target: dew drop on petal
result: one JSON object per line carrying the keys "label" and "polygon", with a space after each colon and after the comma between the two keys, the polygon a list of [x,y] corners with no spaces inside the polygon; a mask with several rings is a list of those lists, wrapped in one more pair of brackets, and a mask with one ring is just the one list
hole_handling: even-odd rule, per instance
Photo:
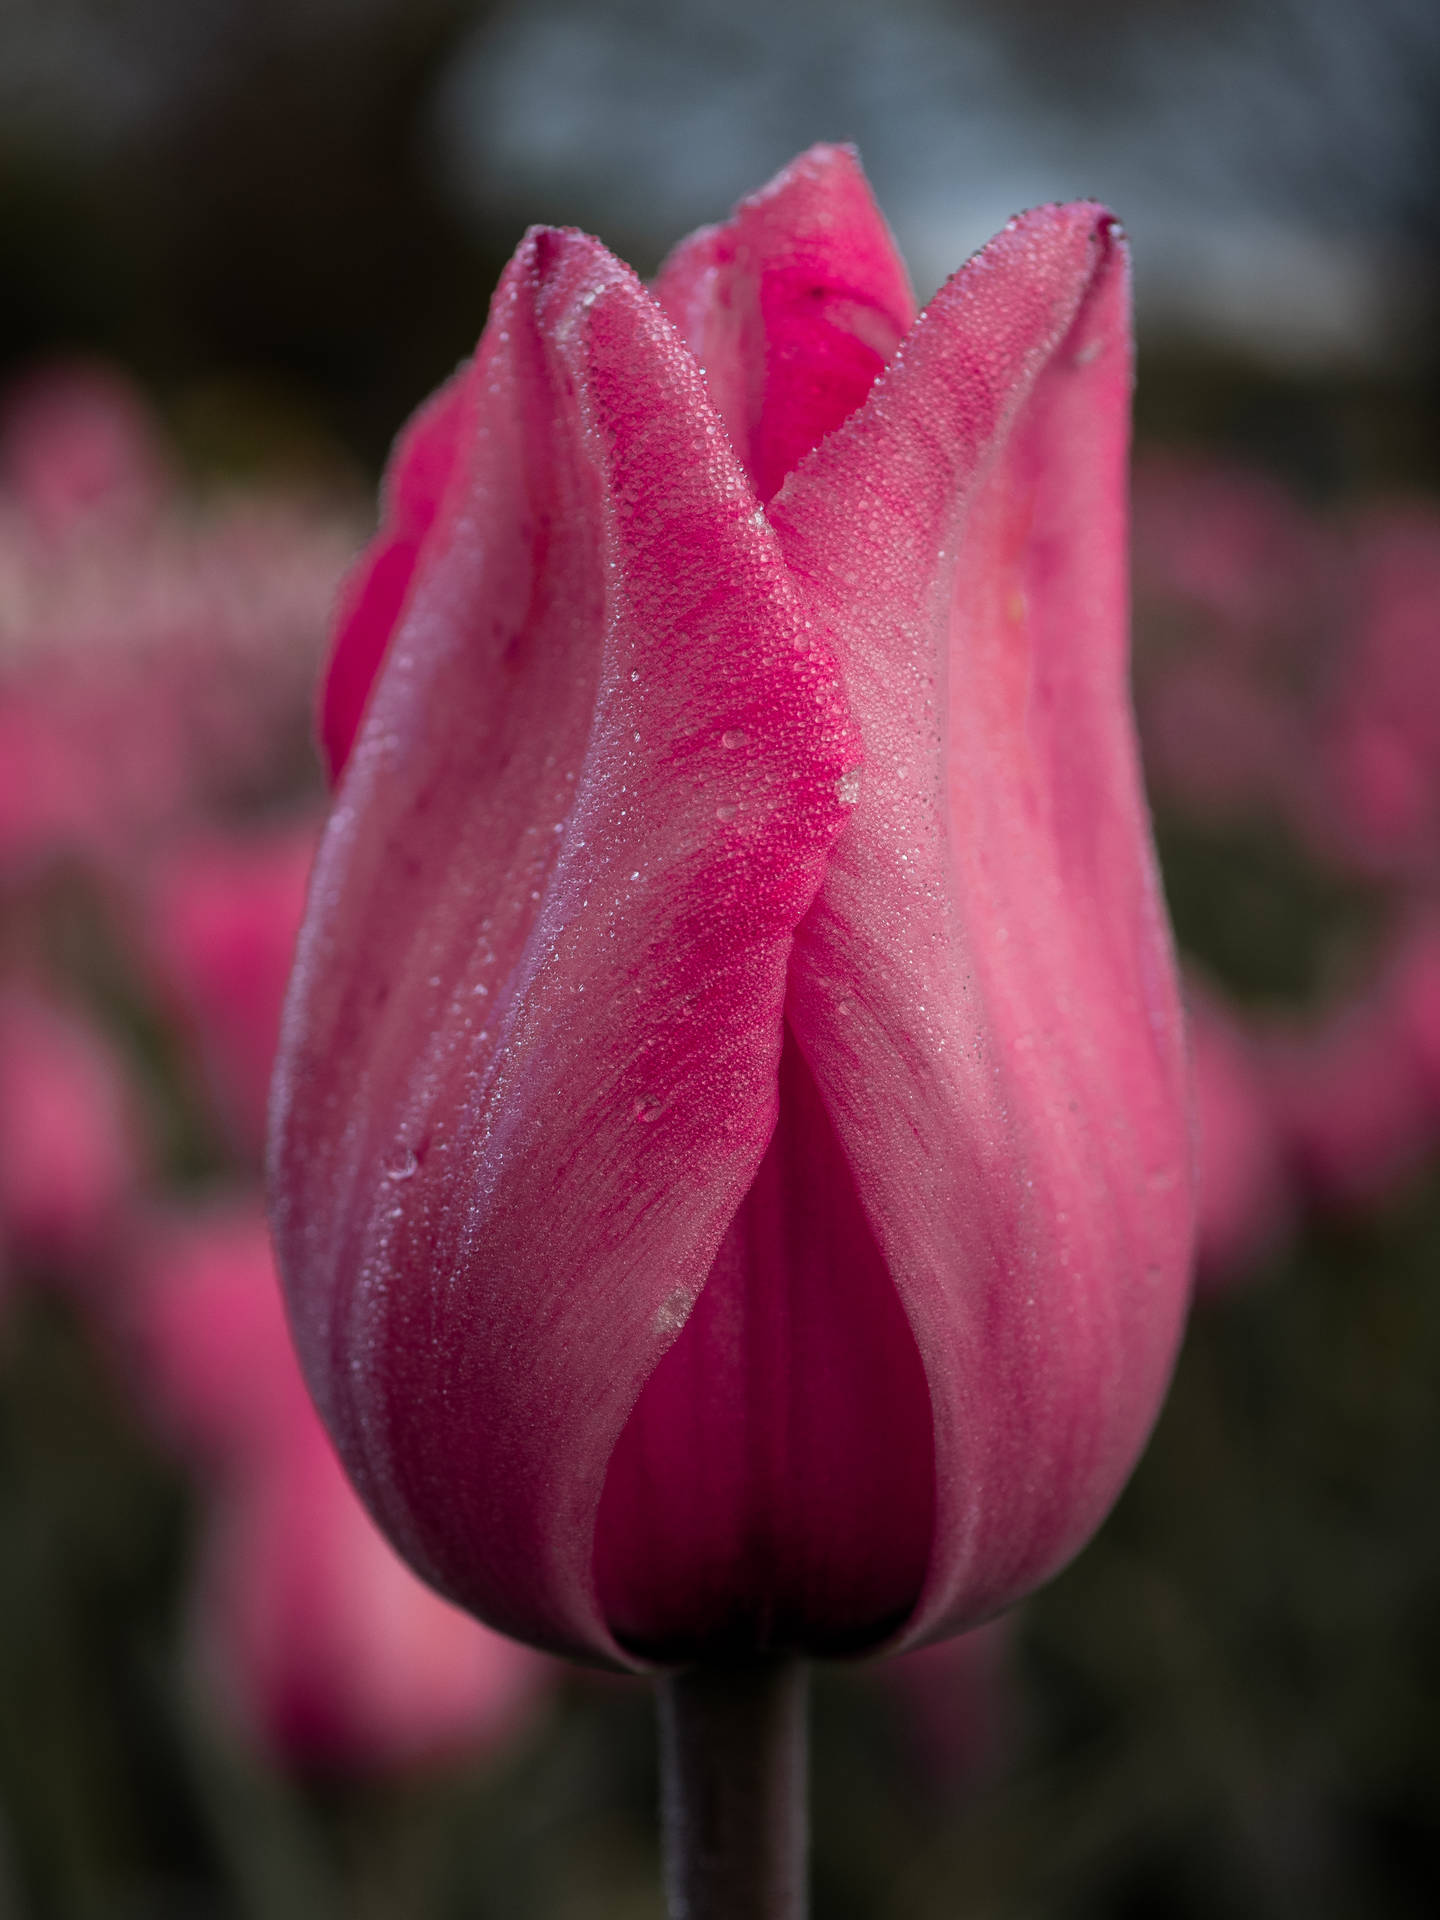
{"label": "dew drop on petal", "polygon": [[721,746],[727,750],[736,750],[746,745],[748,741],[748,735],[744,729],[738,728],[731,728],[723,732],[721,738]]}
{"label": "dew drop on petal", "polygon": [[419,1160],[413,1149],[406,1149],[398,1159],[386,1167],[386,1178],[393,1182],[404,1182],[414,1177],[419,1170]]}
{"label": "dew drop on petal", "polygon": [[845,807],[853,807],[858,803],[861,789],[861,768],[854,768],[842,774],[836,782],[835,788],[836,798],[839,804]]}
{"label": "dew drop on petal", "polygon": [[636,1099],[633,1106],[634,1118],[648,1125],[658,1119],[663,1109],[663,1102],[655,1095],[646,1095]]}

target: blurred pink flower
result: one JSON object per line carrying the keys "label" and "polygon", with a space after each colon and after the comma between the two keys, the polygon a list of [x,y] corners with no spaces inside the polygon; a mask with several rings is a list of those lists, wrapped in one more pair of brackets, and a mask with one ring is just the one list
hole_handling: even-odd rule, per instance
{"label": "blurred pink flower", "polygon": [[194,505],[169,490],[163,457],[141,402],[116,379],[57,375],[12,397],[0,437],[0,874],[69,853],[101,858],[124,870],[143,842],[201,810],[281,793],[306,767],[310,689],[329,608],[358,529],[335,505],[255,491]]}
{"label": "blurred pink flower", "polygon": [[0,1267],[27,1268],[39,1275],[71,1279],[83,1285],[112,1260],[116,1238],[148,1160],[144,1116],[120,1055],[89,1018],[30,985],[0,987]]}
{"label": "blurred pink flower", "polygon": [[1229,467],[1169,457],[1140,462],[1134,483],[1138,703],[1147,767],[1161,797],[1202,822],[1271,821],[1286,826],[1321,861],[1433,886],[1440,877],[1440,512],[1412,503],[1329,517],[1308,513],[1274,482]]}
{"label": "blurred pink flower", "polygon": [[103,367],[75,363],[42,368],[17,381],[0,401],[0,494],[18,507],[39,539],[58,542],[94,539],[117,541],[133,537],[157,518],[174,480],[157,425],[136,389],[122,375]]}
{"label": "blurred pink flower", "polygon": [[1282,1136],[1263,1069],[1245,1022],[1226,1008],[1217,994],[1200,986],[1192,977],[1186,985],[1196,1111],[1198,1170],[1197,1283],[1203,1292],[1217,1292],[1247,1274],[1283,1241],[1295,1209]]}
{"label": "blurred pink flower", "polygon": [[902,1708],[906,1732],[926,1775],[940,1792],[973,1793],[999,1776],[1017,1755],[1022,1735],[1023,1708],[1014,1662],[1014,1613],[987,1622],[960,1636],[905,1653],[872,1672]]}
{"label": "blurred pink flower", "polygon": [[1233,656],[1250,655],[1268,664],[1286,656],[1306,653],[1306,616],[1297,588],[1307,590],[1324,572],[1327,534],[1281,484],[1266,476],[1220,463],[1170,454],[1153,454],[1137,462],[1133,485],[1134,574],[1137,605],[1159,616],[1167,639],[1202,632],[1206,646]]}
{"label": "blurred pink flower", "polygon": [[549,1662],[476,1624],[422,1585],[383,1541],[350,1489],[310,1403],[293,1355],[261,1209],[246,1202],[154,1226],[139,1258],[135,1309],[148,1396],[179,1446],[203,1466],[208,1495],[204,1557],[195,1602],[196,1646],[208,1682],[237,1725],[282,1754],[305,1763],[359,1767],[396,1765],[449,1754],[488,1751],[515,1734],[538,1704],[553,1670]]}
{"label": "blurred pink flower", "polygon": [[270,1072],[278,1036],[281,1007],[305,899],[306,884],[319,824],[305,820],[243,832],[199,834],[166,847],[157,858],[144,896],[140,927],[156,978],[197,1049],[201,1067],[236,1150],[246,1159],[258,1159],[263,1145]]}
{"label": "blurred pink flower", "polygon": [[1164,811],[1195,828],[1267,832],[1288,838],[1319,875],[1365,887],[1378,914],[1394,928],[1367,977],[1342,998],[1259,1016],[1199,1000],[1194,1025],[1202,1172],[1201,1283],[1240,1273],[1268,1241],[1263,1221],[1283,1216],[1279,1188],[1337,1205],[1372,1203],[1412,1172],[1440,1141],[1440,1108],[1434,1094],[1440,1008],[1434,928],[1440,921],[1440,512],[1417,503],[1322,516],[1305,510],[1274,483],[1224,466],[1169,457],[1141,463],[1136,478],[1137,703],[1151,788]]}
{"label": "blurred pink flower", "polygon": [[1416,1062],[1434,1114],[1436,1131],[1440,1136],[1440,902],[1416,920],[1397,942],[1391,975],[1390,992],[1395,1019]]}
{"label": "blurred pink flower", "polygon": [[1330,703],[1326,761],[1336,813],[1335,834],[1345,851],[1381,873],[1412,877],[1434,888],[1440,881],[1440,513],[1413,508],[1374,513],[1356,526],[1346,558],[1355,629]]}
{"label": "blurred pink flower", "polygon": [[1437,1135],[1435,1105],[1419,1049],[1397,1013],[1391,979],[1383,977],[1368,990],[1322,1016],[1273,1025],[1260,1039],[1263,1076],[1288,1158],[1305,1190],[1318,1200],[1343,1208],[1373,1204],[1415,1172],[1434,1147]]}

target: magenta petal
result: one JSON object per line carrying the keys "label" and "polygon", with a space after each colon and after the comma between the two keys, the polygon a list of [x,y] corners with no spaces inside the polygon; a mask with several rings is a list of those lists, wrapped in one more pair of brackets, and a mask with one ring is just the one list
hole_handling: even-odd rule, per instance
{"label": "magenta petal", "polygon": [[272,1114],[272,1214],[302,1362],[327,1424],[373,1512],[420,1572],[496,1626],[554,1648],[622,1659],[596,1604],[591,1545],[606,1465],[632,1404],[683,1324],[765,1151],[776,1118],[786,962],[844,812],[839,792],[857,753],[839,685],[709,402],[700,373],[652,298],[599,244],[575,233],[532,234],[502,281],[463,401],[459,453],[318,857],[281,1043]]}
{"label": "magenta petal", "polygon": [[725,1236],[695,1311],[641,1393],[611,1460],[596,1535],[597,1582],[607,1619],[621,1641],[653,1657],[678,1661],[769,1647],[841,1654],[885,1639],[914,1608],[928,1563],[935,1512],[930,1400],[916,1345],[809,1070],[788,1035],[780,1069],[780,1119],[758,1175]]}
{"label": "magenta petal", "polygon": [[706,371],[711,394],[762,500],[768,501],[800,459],[858,407],[914,322],[915,308],[906,270],[852,148],[818,145],[797,159],[762,190],[739,204],[729,222],[697,232],[676,249],[657,276],[656,294]]}
{"label": "magenta petal", "polygon": [[923,1356],[934,1413],[937,1512],[934,1555],[909,1639],[955,1630],[985,1617],[1053,1571],[1093,1530],[1136,1459],[1167,1381],[1188,1292],[1192,1164],[1181,1018],[1139,779],[1126,690],[1126,466],[1130,372],[1126,252],[1103,209],[1079,205],[1039,210],[1014,222],[942,289],[863,410],[802,463],[770,510],[792,568],[838,635],[842,669],[867,752],[858,803],[797,941],[787,1012],[826,1104]]}
{"label": "magenta petal", "polygon": [[381,525],[342,586],[331,653],[320,687],[319,734],[326,771],[333,785],[349,757],[374,680],[408,595],[421,545],[435,518],[456,457],[464,387],[463,371],[423,403],[398,437],[382,490]]}

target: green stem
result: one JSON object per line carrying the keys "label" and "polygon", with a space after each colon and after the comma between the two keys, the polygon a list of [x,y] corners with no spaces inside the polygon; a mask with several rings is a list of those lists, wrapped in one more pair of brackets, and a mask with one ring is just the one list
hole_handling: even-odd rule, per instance
{"label": "green stem", "polygon": [[695,1667],[658,1682],[666,1891],[669,1920],[805,1920],[807,1909],[806,1860],[808,1839],[806,1731],[807,1670],[801,1660]]}

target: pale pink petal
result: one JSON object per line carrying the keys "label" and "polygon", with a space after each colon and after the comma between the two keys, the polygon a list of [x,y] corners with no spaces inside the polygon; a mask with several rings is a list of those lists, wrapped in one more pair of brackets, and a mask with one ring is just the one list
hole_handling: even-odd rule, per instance
{"label": "pale pink petal", "polygon": [[1136,1460],[1167,1382],[1187,1299],[1191,1248],[1191,1152],[1182,1028],[1126,696],[1126,461],[1131,373],[1125,250],[1101,208],[1046,208],[1016,220],[941,291],[862,410],[802,463],[769,509],[791,566],[834,631],[867,759],[851,824],[835,845],[820,895],[798,934],[787,1006],[924,1360],[935,1431],[936,1527],[929,1576],[907,1638],[956,1630],[988,1616],[1058,1567],[1093,1530]]}
{"label": "pale pink petal", "polygon": [[307,1375],[350,1469],[383,1526],[433,1582],[498,1625],[542,1644],[619,1658],[596,1601],[591,1547],[605,1467],[635,1397],[684,1322],[766,1149],[775,1120],[786,967],[794,929],[817,888],[856,750],[833,668],[710,405],[700,373],[649,294],[597,242],[542,230],[528,238],[501,285],[464,399],[457,465],[375,690],[318,859],[280,1050],[272,1154],[273,1215]]}
{"label": "pale pink petal", "polygon": [[914,321],[915,307],[906,271],[852,148],[821,145],[808,150],[758,193],[739,204],[729,221],[691,235],[668,259],[656,281],[657,296],[706,372],[712,398],[762,500],[769,500],[798,461],[860,405]]}

